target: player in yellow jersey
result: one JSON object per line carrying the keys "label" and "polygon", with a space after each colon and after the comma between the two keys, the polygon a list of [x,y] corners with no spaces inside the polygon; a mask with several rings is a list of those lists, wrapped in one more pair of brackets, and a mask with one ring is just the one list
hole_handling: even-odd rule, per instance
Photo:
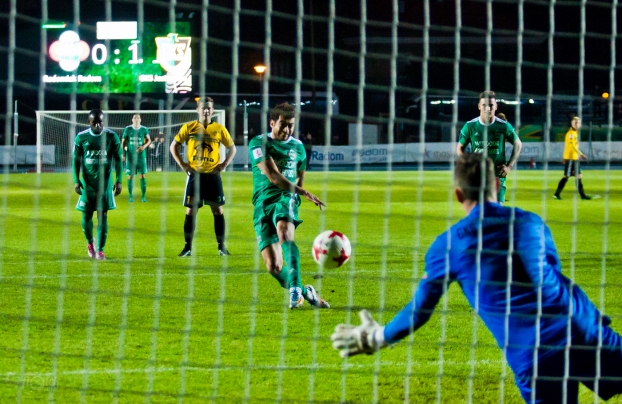
{"label": "player in yellow jersey", "polygon": [[563,156],[564,166],[564,174],[558,185],[557,189],[553,197],[556,199],[561,200],[561,193],[568,180],[568,177],[575,176],[577,184],[577,188],[581,196],[581,199],[588,200],[592,199],[591,197],[585,194],[582,182],[582,178],[579,158],[586,159],[588,157],[579,150],[579,130],[581,126],[581,118],[577,116],[572,116],[570,124],[570,128],[565,136],[565,147]]}
{"label": "player in yellow jersey", "polygon": [[[170,145],[170,151],[176,162],[187,175],[186,187],[183,204],[186,208],[186,215],[184,225],[185,245],[179,256],[184,257],[191,255],[192,243],[198,209],[206,203],[210,206],[214,217],[214,226],[218,247],[219,255],[230,255],[225,245],[225,223],[222,206],[226,204],[220,174],[232,161],[236,153],[236,147],[226,127],[212,120],[214,109],[212,97],[198,100],[197,105],[198,120],[184,124]],[[220,164],[220,143],[228,150],[225,160]],[[182,159],[180,148],[185,143],[186,147],[187,163]]]}

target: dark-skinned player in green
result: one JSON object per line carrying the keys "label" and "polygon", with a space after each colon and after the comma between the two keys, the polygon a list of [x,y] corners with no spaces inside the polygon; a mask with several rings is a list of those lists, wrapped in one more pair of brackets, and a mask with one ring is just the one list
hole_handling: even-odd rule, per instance
{"label": "dark-skinned player in green", "polygon": [[249,144],[249,157],[252,165],[253,181],[253,200],[254,210],[253,219],[256,236],[263,259],[268,271],[282,287],[289,290],[290,298],[290,309],[302,307],[305,300],[317,308],[330,308],[329,304],[318,296],[312,285],[303,286],[300,271],[300,252],[294,240],[295,230],[302,221],[298,219],[298,209],[302,196],[320,208],[325,205],[316,196],[302,188],[306,165],[306,155],[303,143],[292,136],[295,128],[295,108],[287,102],[276,106],[270,113],[270,133],[254,137]]}
{"label": "dark-skinned player in green", "polygon": [[134,176],[139,173],[140,177],[141,201],[146,203],[146,192],[147,186],[145,177],[147,170],[146,150],[152,142],[147,127],[141,125],[141,118],[140,114],[134,114],[132,120],[132,125],[127,126],[123,132],[121,142],[123,157],[123,161],[126,165],[126,173],[128,177],[127,188],[129,196],[129,202],[133,202],[133,198]]}
{"label": "dark-skinned player in green", "polygon": [[[76,209],[82,212],[82,228],[87,241],[87,249],[89,257],[105,261],[104,249],[108,233],[107,212],[116,208],[114,196],[121,194],[122,164],[121,142],[118,135],[114,132],[105,128],[103,124],[104,114],[100,109],[90,111],[88,118],[89,128],[77,134],[74,142],[72,166],[75,192],[80,195]],[[97,230],[97,247],[96,249],[93,235],[93,212],[97,212],[98,223]],[[115,172],[116,182],[112,185],[111,180],[113,165]]]}
{"label": "dark-skinned player in green", "polygon": [[[488,155],[493,161],[497,178],[499,182],[497,198],[500,203],[505,202],[506,187],[505,182],[507,175],[515,164],[522,148],[522,144],[512,125],[504,120],[494,117],[497,109],[496,95],[492,90],[480,93],[478,106],[480,116],[469,121],[462,128],[457,149],[457,155],[463,155],[466,148],[470,143],[473,153],[483,153],[485,149]],[[514,146],[510,159],[506,161],[505,145],[506,141]],[[484,144],[485,132],[487,137]]]}

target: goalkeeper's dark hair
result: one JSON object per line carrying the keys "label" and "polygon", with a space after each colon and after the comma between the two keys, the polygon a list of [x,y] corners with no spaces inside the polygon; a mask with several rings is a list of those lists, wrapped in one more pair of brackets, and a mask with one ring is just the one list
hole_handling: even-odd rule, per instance
{"label": "goalkeeper's dark hair", "polygon": [[270,120],[274,121],[278,121],[280,116],[283,116],[284,120],[288,120],[295,117],[295,107],[288,103],[284,102],[275,106],[270,112]]}
{"label": "goalkeeper's dark hair", "polygon": [[496,95],[494,91],[485,91],[481,93],[480,93],[479,97],[480,101],[482,99],[496,99]]}
{"label": "goalkeeper's dark hair", "polygon": [[496,181],[494,169],[494,165],[491,159],[479,153],[466,153],[457,157],[455,164],[454,180],[456,187],[460,188],[466,199],[475,201],[479,201],[480,193],[482,186],[482,168],[485,168],[485,178],[483,190],[484,192],[484,200],[492,198],[496,193]]}

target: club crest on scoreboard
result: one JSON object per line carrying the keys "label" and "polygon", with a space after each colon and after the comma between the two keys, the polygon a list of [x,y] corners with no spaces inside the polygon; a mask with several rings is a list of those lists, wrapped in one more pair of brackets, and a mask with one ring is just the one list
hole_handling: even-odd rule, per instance
{"label": "club crest on scoreboard", "polygon": [[166,93],[184,93],[192,90],[191,62],[192,57],[191,50],[191,37],[181,37],[175,33],[170,33],[165,37],[156,37],[155,40],[157,48],[157,56],[153,63],[158,63],[166,73]]}

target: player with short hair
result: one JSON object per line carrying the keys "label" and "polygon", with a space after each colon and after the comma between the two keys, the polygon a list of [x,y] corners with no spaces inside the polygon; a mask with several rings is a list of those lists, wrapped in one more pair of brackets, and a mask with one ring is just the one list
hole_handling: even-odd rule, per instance
{"label": "player with short hair", "polygon": [[[214,100],[210,97],[197,100],[197,108],[198,120],[184,124],[171,143],[170,150],[173,157],[182,170],[187,174],[186,186],[183,203],[186,208],[186,215],[184,223],[185,246],[178,256],[183,257],[191,256],[192,244],[198,210],[206,203],[210,206],[214,219],[214,226],[219,255],[230,255],[225,243],[225,222],[223,208],[225,200],[220,173],[226,169],[233,159],[236,153],[236,147],[226,127],[211,119],[214,112]],[[220,164],[220,147],[221,143],[228,151],[226,157]],[[183,143],[185,143],[188,163],[183,160],[180,150]]]}
{"label": "player with short hair", "polygon": [[128,177],[127,187],[129,196],[129,202],[133,202],[134,176],[138,173],[140,176],[141,202],[147,202],[146,197],[146,191],[147,187],[145,176],[147,172],[147,167],[146,150],[152,142],[147,128],[141,125],[141,118],[140,114],[134,114],[132,120],[132,125],[127,126],[123,132],[121,144],[123,155],[123,161],[126,165],[126,174]]}
{"label": "player with short hair", "polygon": [[[462,155],[470,143],[473,153],[481,153],[485,152],[493,160],[496,167],[496,175],[499,181],[498,202],[505,202],[506,187],[505,183],[507,175],[515,164],[522,148],[522,143],[511,124],[496,117],[495,113],[497,109],[496,95],[493,91],[480,92],[478,106],[480,116],[469,121],[462,128],[457,149],[457,156]],[[505,147],[506,141],[514,146],[509,162],[506,160]],[[485,135],[487,133],[487,143],[483,144]]]}
{"label": "player with short hair", "polygon": [[312,285],[303,286],[300,273],[300,252],[294,240],[295,230],[302,222],[298,217],[298,209],[302,196],[321,208],[324,204],[314,195],[302,188],[304,180],[306,164],[306,156],[304,146],[301,141],[293,137],[295,124],[295,108],[287,103],[281,103],[270,111],[270,133],[256,136],[249,142],[249,157],[252,165],[253,181],[253,195],[252,200],[254,207],[253,221],[259,247],[268,271],[279,283],[284,288],[290,291],[290,309],[301,307],[306,299],[313,306],[319,308],[329,308],[329,304],[318,296]]}
{"label": "player with short hair", "polygon": [[585,193],[582,182],[582,175],[580,165],[579,156],[583,159],[587,159],[587,156],[580,151],[579,146],[579,130],[581,126],[581,118],[577,116],[572,116],[570,123],[570,127],[565,136],[565,145],[563,157],[564,167],[564,174],[558,185],[557,189],[553,197],[556,199],[561,200],[561,193],[567,182],[569,177],[575,176],[577,183],[577,189],[580,194],[582,200],[588,200],[593,199]]}
{"label": "player with short hair", "polygon": [[[88,121],[90,128],[78,133],[75,139],[72,155],[72,168],[75,192],[80,195],[76,209],[82,212],[82,228],[87,241],[87,250],[89,257],[105,261],[104,248],[106,243],[108,230],[107,215],[108,211],[116,208],[114,196],[120,195],[122,188],[122,162],[121,143],[117,134],[103,126],[104,113],[99,108],[89,112]],[[95,249],[93,234],[93,212],[97,212],[98,223],[97,230],[97,249]],[[111,187],[111,175],[114,163],[116,182]],[[79,178],[82,171],[82,179]]]}
{"label": "player with short hair", "polygon": [[[497,203],[493,162],[480,154],[465,154],[457,158],[454,176],[456,197],[468,215],[435,239],[426,254],[425,271],[413,299],[385,327],[376,323],[366,309],[360,312],[362,326],[338,325],[332,337],[333,345],[343,357],[364,353],[369,354],[398,341],[416,331],[428,321],[441,297],[454,281],[458,282],[471,307],[477,312],[505,354],[523,398],[530,403],[560,403],[566,397],[568,403],[577,403],[579,381],[606,399],[622,392],[622,338],[610,328],[610,318],[601,314],[581,289],[561,273],[561,264],[550,230],[538,215],[520,209],[504,207]],[[480,205],[480,192],[485,202]]]}

